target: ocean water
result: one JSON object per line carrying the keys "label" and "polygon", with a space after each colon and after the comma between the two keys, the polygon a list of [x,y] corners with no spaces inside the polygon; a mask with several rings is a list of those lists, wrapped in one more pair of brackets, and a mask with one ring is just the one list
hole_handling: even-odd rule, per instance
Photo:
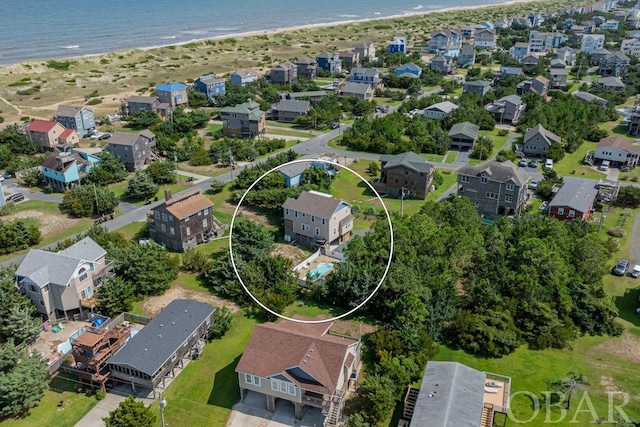
{"label": "ocean water", "polygon": [[443,0],[358,0],[324,0],[320,2],[309,2],[301,0],[246,0],[240,1],[194,0],[0,0],[0,66],[26,60],[61,58],[104,53],[122,49],[152,47],[249,32],[312,24],[376,18],[416,13],[453,7],[470,7],[485,4],[500,4],[507,0],[460,0],[454,3]]}

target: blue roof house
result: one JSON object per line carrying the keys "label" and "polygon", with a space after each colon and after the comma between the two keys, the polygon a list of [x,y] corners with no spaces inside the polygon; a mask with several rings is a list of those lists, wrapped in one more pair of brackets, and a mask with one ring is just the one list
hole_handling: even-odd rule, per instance
{"label": "blue roof house", "polygon": [[394,36],[393,40],[388,44],[387,48],[387,52],[392,53],[400,52],[406,55],[407,41],[406,37],[404,37]]}
{"label": "blue roof house", "polygon": [[422,68],[412,63],[408,63],[400,66],[396,68],[395,72],[398,77],[410,77],[417,78],[421,76],[422,72]]}
{"label": "blue roof house", "polygon": [[188,104],[187,85],[180,83],[173,82],[166,84],[161,84],[156,86],[156,95],[161,103],[165,103],[173,108],[179,105]]}
{"label": "blue roof house", "polygon": [[206,94],[210,100],[216,96],[220,96],[226,94],[225,83],[225,79],[221,78],[215,78],[214,75],[205,75],[207,76],[202,76],[196,79],[193,84],[194,89]]}
{"label": "blue roof house", "polygon": [[100,162],[100,158],[86,153],[73,150],[66,152],[56,154],[52,154],[42,163],[42,171],[46,183],[56,189],[63,191],[81,183],[92,168]]}

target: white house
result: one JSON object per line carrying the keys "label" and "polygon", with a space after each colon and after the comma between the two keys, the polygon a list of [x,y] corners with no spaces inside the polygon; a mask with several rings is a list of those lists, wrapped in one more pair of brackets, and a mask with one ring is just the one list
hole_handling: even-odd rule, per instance
{"label": "white house", "polygon": [[597,164],[605,160],[609,161],[611,166],[618,167],[626,165],[633,167],[637,166],[640,153],[640,147],[635,146],[628,140],[619,136],[610,136],[600,140],[595,150],[595,159]]}
{"label": "white house", "polygon": [[439,102],[428,107],[424,111],[424,115],[426,118],[433,119],[441,120],[446,116],[459,107],[455,104],[449,101]]}
{"label": "white house", "polygon": [[581,49],[583,52],[590,53],[596,50],[603,48],[605,40],[605,34],[584,34],[581,44]]}

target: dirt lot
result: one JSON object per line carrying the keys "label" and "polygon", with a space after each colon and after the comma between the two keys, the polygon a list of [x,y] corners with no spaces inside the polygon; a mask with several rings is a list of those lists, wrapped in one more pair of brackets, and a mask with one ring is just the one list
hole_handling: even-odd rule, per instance
{"label": "dirt lot", "polygon": [[636,364],[640,363],[640,341],[627,331],[626,331],[619,337],[609,339],[602,343],[594,347],[594,350],[605,350],[606,353],[622,358]]}
{"label": "dirt lot", "polygon": [[275,256],[279,255],[285,258],[289,259],[293,262],[294,266],[298,264],[305,259],[310,255],[308,252],[301,248],[288,244],[276,243],[275,248],[271,251],[270,255]]}
{"label": "dirt lot", "polygon": [[43,238],[45,238],[55,234],[62,230],[74,227],[82,222],[82,219],[78,219],[70,218],[64,215],[57,215],[49,213],[46,214],[40,211],[34,210],[26,210],[6,216],[7,221],[15,219],[34,219],[38,221],[40,230],[42,234]]}
{"label": "dirt lot", "polygon": [[216,306],[216,307],[225,306],[232,312],[236,312],[241,309],[235,304],[211,294],[202,292],[195,291],[183,288],[179,286],[173,286],[162,295],[149,298],[143,305],[142,309],[145,316],[153,317],[158,313],[172,301],[176,299],[193,299]]}

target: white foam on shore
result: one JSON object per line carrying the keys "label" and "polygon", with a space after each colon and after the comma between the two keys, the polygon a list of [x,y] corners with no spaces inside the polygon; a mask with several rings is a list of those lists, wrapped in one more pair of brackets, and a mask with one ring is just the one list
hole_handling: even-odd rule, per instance
{"label": "white foam on shore", "polygon": [[81,46],[79,45],[68,45],[70,46],[65,46],[62,48],[67,49],[77,49]]}

